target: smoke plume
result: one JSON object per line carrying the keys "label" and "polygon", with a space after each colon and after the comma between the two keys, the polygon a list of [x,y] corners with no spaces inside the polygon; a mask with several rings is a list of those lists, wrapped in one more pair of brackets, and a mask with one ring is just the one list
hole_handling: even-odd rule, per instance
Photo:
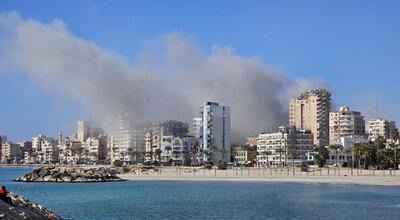
{"label": "smoke plume", "polygon": [[110,120],[120,113],[130,112],[138,122],[145,122],[172,119],[182,120],[190,123],[192,118],[198,116],[199,108],[206,100],[219,102],[224,105],[231,106],[232,135],[235,141],[243,141],[244,137],[257,135],[260,131],[287,123],[287,106],[288,98],[307,89],[324,84],[320,80],[310,79],[295,80],[277,70],[268,67],[259,58],[243,57],[235,53],[232,48],[214,45],[209,52],[202,52],[192,40],[178,33],[172,33],[156,41],[149,50],[138,53],[137,63],[131,64],[122,57],[99,48],[96,44],[75,36],[69,32],[62,21],[56,19],[48,24],[33,20],[22,19],[17,12],[0,15],[0,66],[12,71],[29,75],[34,81],[47,88],[58,90],[77,99],[92,113],[94,118],[101,119],[105,125],[110,125]]}

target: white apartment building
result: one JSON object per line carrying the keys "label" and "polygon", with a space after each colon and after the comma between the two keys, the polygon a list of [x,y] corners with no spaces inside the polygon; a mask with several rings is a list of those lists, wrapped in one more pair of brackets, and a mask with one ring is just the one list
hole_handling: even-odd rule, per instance
{"label": "white apartment building", "polygon": [[329,115],[331,108],[331,93],[324,89],[314,89],[306,92],[297,97],[291,99],[289,103],[289,122],[290,126],[295,126],[299,130],[310,130],[314,136],[314,144],[319,145],[329,145]]}
{"label": "white apartment building", "polygon": [[[226,106],[221,106],[215,102],[210,102],[206,101],[200,109],[200,118],[194,118],[194,130],[197,134],[201,148],[203,154],[201,159],[205,162],[215,161],[222,160],[229,162],[231,157],[229,157],[231,149],[230,148],[230,107]],[[213,154],[216,158],[211,158]],[[220,153],[224,151],[224,154]]]}
{"label": "white apartment building", "polygon": [[352,147],[355,143],[368,143],[369,140],[368,139],[367,135],[349,135],[351,136],[342,137],[340,138],[340,142],[339,144],[343,146],[344,149],[348,149]]}
{"label": "white apartment building", "polygon": [[87,150],[88,156],[88,160],[93,163],[103,163],[106,161],[107,153],[107,137],[105,136],[101,136],[97,137],[90,137],[86,140],[85,147],[86,152]]}
{"label": "white apartment building", "polygon": [[196,148],[197,144],[197,140],[195,137],[191,136],[177,137],[179,136],[163,136],[161,143],[161,157],[162,162],[167,163],[171,162],[175,165],[190,165],[195,163],[197,158],[193,158],[193,153]]}
{"label": "white apartment building", "polygon": [[271,133],[264,133],[260,134],[257,140],[257,166],[263,166],[267,165],[272,166],[286,164],[291,163],[292,159],[289,152],[295,152],[295,163],[300,163],[308,159],[307,158],[306,154],[313,151],[314,147],[313,140],[313,134],[308,130],[298,130],[293,126],[282,126],[278,128],[278,131]]}
{"label": "white apartment building", "polygon": [[381,136],[387,139],[391,139],[393,129],[397,127],[396,126],[395,121],[391,121],[379,118],[375,119],[373,119],[369,120],[368,125],[368,130],[369,138],[370,140],[374,140],[376,137]]}
{"label": "white apartment building", "polygon": [[183,122],[174,120],[169,120],[160,123],[156,123],[148,129],[144,137],[144,142],[146,153],[145,159],[148,161],[151,160],[157,160],[155,152],[157,149],[161,150],[161,146],[162,138],[167,136],[180,137],[184,137],[188,135],[189,129],[189,125]]}
{"label": "white apartment building", "polygon": [[330,120],[329,127],[330,136],[329,139],[331,145],[336,144],[340,144],[341,138],[354,135],[365,135],[365,121],[363,117],[360,112],[356,111],[351,111],[349,107],[345,106],[341,106],[338,112],[330,112],[329,122]]}
{"label": "white apartment building", "polygon": [[128,149],[132,147],[133,141],[132,133],[133,133],[132,123],[130,118],[128,114],[123,114],[119,116],[118,116],[116,120],[114,125],[114,129],[112,135],[113,139],[112,137],[111,159],[112,161],[119,160],[127,162],[129,161]]}

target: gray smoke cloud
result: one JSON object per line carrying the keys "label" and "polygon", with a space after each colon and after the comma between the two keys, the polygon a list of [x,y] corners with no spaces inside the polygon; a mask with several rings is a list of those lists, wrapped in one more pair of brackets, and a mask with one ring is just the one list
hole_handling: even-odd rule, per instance
{"label": "gray smoke cloud", "polygon": [[257,135],[260,131],[287,123],[288,98],[308,89],[324,85],[324,82],[318,79],[306,79],[296,80],[277,70],[268,67],[259,58],[243,57],[235,53],[232,48],[213,45],[210,52],[202,52],[190,38],[179,33],[173,33],[155,41],[149,48],[138,53],[137,64],[131,64],[124,58],[106,51],[93,43],[75,36],[69,32],[62,21],[56,19],[51,23],[43,23],[38,21],[22,19],[17,12],[0,15],[0,46],[1,66],[15,72],[27,74],[42,86],[60,91],[77,99],[92,113],[94,118],[100,119],[106,127],[116,115],[125,112],[131,113],[137,122],[143,122],[176,119],[191,123],[191,119],[198,116],[199,108],[206,100],[219,102],[231,107],[232,136],[236,142],[243,141],[245,137]]}

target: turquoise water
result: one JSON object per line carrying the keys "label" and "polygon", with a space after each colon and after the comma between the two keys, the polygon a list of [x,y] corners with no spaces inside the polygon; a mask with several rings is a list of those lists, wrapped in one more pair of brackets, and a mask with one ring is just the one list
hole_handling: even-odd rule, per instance
{"label": "turquoise water", "polygon": [[130,181],[114,183],[55,184],[47,183],[18,183],[11,180],[30,171],[30,168],[0,168],[0,182],[11,190],[27,197],[33,202],[42,204],[66,218],[83,219],[212,219],[364,219],[400,219],[400,188],[394,187],[384,187],[345,185],[320,184],[278,183],[218,182],[190,182],[156,181],[136,182]]}

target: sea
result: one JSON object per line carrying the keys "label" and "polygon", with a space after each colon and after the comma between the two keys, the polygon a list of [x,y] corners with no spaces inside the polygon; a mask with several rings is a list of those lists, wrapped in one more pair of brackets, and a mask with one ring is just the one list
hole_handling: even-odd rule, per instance
{"label": "sea", "polygon": [[41,204],[54,211],[66,219],[88,220],[111,219],[363,219],[400,219],[400,187],[366,186],[346,184],[314,184],[292,183],[238,182],[152,181],[131,181],[107,183],[22,183],[12,181],[18,177],[33,170],[31,168],[16,167],[18,168],[0,168],[0,184],[6,186],[9,190],[24,196],[35,203]]}

